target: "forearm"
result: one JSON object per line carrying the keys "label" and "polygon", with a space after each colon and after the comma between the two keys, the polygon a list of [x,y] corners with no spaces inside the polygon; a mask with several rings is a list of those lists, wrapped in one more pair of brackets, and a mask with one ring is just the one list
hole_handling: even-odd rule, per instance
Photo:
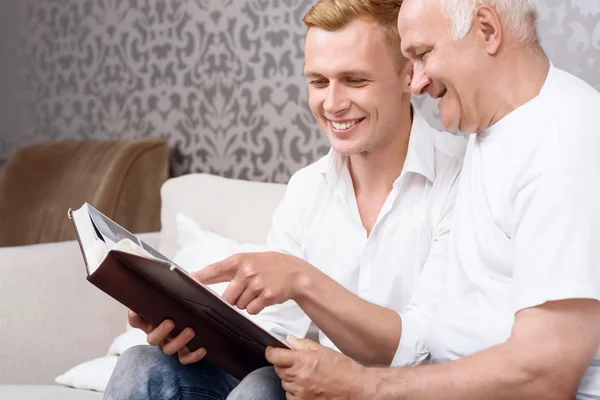
{"label": "forearm", "polygon": [[347,290],[335,281],[315,268],[311,273],[307,274],[301,278],[298,293],[294,300],[343,353],[365,365],[390,365],[398,346],[401,333],[401,320],[398,314],[394,311],[366,301]]}
{"label": "forearm", "polygon": [[367,368],[365,376],[365,380],[357,391],[365,398],[382,399],[409,399],[413,400],[439,398],[461,400],[466,398],[475,400],[534,399],[572,399],[575,395],[576,388],[570,387],[560,379],[550,376],[548,366],[533,369],[509,344],[502,344],[477,353],[471,356],[450,363],[420,366],[412,368]]}

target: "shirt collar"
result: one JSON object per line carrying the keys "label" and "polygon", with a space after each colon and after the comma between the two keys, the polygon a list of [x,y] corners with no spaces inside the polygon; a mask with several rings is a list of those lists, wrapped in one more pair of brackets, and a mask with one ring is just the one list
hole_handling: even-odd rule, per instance
{"label": "shirt collar", "polygon": [[345,186],[343,183],[345,174],[349,175],[349,171],[347,165],[347,157],[338,154],[331,148],[326,158],[326,162],[323,163],[321,173],[328,185],[336,189],[344,190]]}
{"label": "shirt collar", "polygon": [[402,172],[413,172],[421,175],[425,177],[432,183],[435,178],[435,131],[427,122],[421,113],[413,106],[412,108],[413,114],[413,121],[409,141],[407,155]]}
{"label": "shirt collar", "polygon": [[[404,172],[413,172],[422,175],[432,182],[435,180],[435,165],[434,161],[435,143],[434,130],[427,122],[421,113],[412,105],[413,119],[410,135],[407,154],[402,173],[398,178],[397,183]],[[343,189],[345,185],[341,184],[349,177],[347,162],[347,157],[341,156],[331,148],[322,167],[321,174],[325,179],[328,185],[339,189]]]}

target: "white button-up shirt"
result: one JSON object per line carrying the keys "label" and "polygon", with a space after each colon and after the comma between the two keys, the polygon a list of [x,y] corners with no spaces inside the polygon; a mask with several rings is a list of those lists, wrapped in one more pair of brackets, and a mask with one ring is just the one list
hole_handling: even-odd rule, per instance
{"label": "white button-up shirt", "polygon": [[[284,198],[274,214],[272,229],[267,240],[267,249],[293,255],[305,260],[354,293],[371,302],[399,311],[407,305],[430,254],[441,251],[436,243],[447,235],[455,197],[455,190],[466,145],[464,138],[437,131],[430,127],[421,114],[415,110],[407,154],[403,169],[386,201],[369,236],[362,224],[346,159],[332,152],[315,163],[297,172],[290,180]],[[292,300],[281,305],[269,307],[254,318],[258,323],[275,334],[293,334],[299,337],[305,336],[311,321]],[[319,336],[320,343],[335,349],[335,345],[320,331]],[[432,270],[431,274],[443,273]]]}

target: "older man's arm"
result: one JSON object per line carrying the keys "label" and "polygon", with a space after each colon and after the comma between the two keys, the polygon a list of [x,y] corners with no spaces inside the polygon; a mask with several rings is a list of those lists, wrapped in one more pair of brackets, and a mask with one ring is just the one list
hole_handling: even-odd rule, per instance
{"label": "older man's arm", "polygon": [[386,369],[370,368],[366,370],[366,378],[356,390],[356,396],[377,399],[420,399],[443,398],[448,400],[457,399],[570,399],[574,398],[584,372],[589,366],[600,344],[600,301],[585,299],[573,299],[545,303],[544,305],[523,310],[517,313],[511,337],[507,342],[451,363],[400,369]]}

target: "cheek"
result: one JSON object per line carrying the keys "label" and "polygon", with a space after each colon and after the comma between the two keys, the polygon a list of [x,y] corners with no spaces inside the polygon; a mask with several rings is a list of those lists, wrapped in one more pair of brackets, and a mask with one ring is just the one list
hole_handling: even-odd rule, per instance
{"label": "cheek", "polygon": [[317,92],[313,90],[309,90],[308,95],[308,102],[311,109],[315,108],[315,107],[319,102],[319,97],[318,92]]}
{"label": "cheek", "polygon": [[450,89],[447,97],[449,97],[447,103],[448,107],[448,111],[450,111],[454,117],[460,117],[464,112],[462,105],[462,100],[456,91],[452,89]]}
{"label": "cheek", "polygon": [[441,50],[428,59],[425,67],[425,71],[428,77],[435,82],[441,83],[445,86],[450,87],[454,86],[456,80],[465,75],[470,79],[471,71],[470,73],[469,63],[465,61],[464,57],[469,57],[465,54],[460,54],[456,55],[454,51],[449,51]]}
{"label": "cheek", "polygon": [[436,55],[431,55],[424,64],[423,68],[423,72],[429,79],[434,80],[440,79],[440,70],[443,71],[444,69],[440,67],[440,60],[439,62],[440,57]]}
{"label": "cheek", "polygon": [[317,94],[309,93],[308,103],[311,110],[315,115],[315,116],[322,117],[323,104],[323,100],[320,98],[321,96]]}
{"label": "cheek", "polygon": [[394,117],[397,115],[403,93],[403,86],[399,84],[389,83],[362,89],[358,91],[350,98],[354,107],[356,107],[371,118]]}

